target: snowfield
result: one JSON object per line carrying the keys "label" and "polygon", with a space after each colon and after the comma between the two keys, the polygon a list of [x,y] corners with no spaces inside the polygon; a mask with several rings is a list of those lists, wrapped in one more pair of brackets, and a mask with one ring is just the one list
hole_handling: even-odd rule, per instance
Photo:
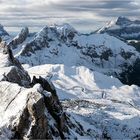
{"label": "snowfield", "polygon": [[75,67],[77,66],[70,67],[63,65],[55,65],[50,64],[46,65],[42,65],[33,67],[26,67],[30,75],[42,76],[51,79],[57,90],[57,93],[61,101],[66,112],[71,115],[71,119],[78,121],[83,127],[85,132],[87,132],[87,137],[84,136],[82,137],[78,135],[79,139],[84,138],[88,139],[99,138],[123,139],[131,139],[136,138],[140,136],[140,88],[134,85],[130,86],[124,85],[117,79],[111,76],[111,77],[107,76],[95,71],[91,71],[87,68],[83,66]]}

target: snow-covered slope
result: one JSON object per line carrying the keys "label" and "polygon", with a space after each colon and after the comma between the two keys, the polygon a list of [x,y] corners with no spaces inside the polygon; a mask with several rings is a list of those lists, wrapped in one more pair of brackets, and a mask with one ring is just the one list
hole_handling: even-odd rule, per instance
{"label": "snow-covered slope", "polygon": [[139,53],[132,47],[128,45],[116,38],[108,35],[106,34],[91,34],[87,35],[78,33],[74,28],[70,26],[70,25],[66,24],[62,26],[57,26],[57,25],[49,27],[47,26],[43,28],[40,32],[36,34],[35,38],[21,46],[21,47],[14,50],[16,58],[18,58],[21,63],[30,64],[31,66],[43,64],[57,64],[55,63],[62,64],[73,66],[82,65],[95,70],[101,71],[105,73],[109,73],[111,74],[118,73],[122,72],[123,67],[127,65],[128,66],[132,65],[139,56]]}
{"label": "snow-covered slope", "polygon": [[70,114],[70,118],[72,122],[78,122],[83,128],[84,135],[82,136],[76,135],[80,139],[102,139],[106,138],[117,139],[132,139],[140,137],[140,132],[139,128],[140,122],[140,101],[139,103],[140,97],[140,88],[134,85],[130,86],[123,85],[119,80],[113,77],[109,77],[98,72],[89,70],[88,68],[81,66],[78,67],[74,66],[69,66],[63,65],[56,64],[58,65],[46,64],[48,65],[43,65],[32,67],[27,67],[26,65],[26,69],[30,75],[34,75],[38,76],[40,75],[44,77],[50,78],[56,88],[59,97],[62,102],[64,108],[67,113]]}
{"label": "snow-covered slope", "polygon": [[96,32],[101,33],[107,33],[111,35],[119,37],[123,39],[132,40],[140,40],[140,21],[138,20],[133,21],[128,19],[125,17],[119,17],[116,21],[112,21],[108,23],[105,27],[103,27]]}

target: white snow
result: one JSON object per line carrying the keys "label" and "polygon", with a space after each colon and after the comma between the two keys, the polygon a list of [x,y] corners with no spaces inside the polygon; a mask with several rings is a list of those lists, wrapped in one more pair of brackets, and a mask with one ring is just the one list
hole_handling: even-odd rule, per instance
{"label": "white snow", "polygon": [[[82,125],[85,131],[91,129],[91,132],[86,139],[103,138],[104,131],[107,131],[110,137],[114,139],[130,139],[137,135],[134,133],[140,134],[139,126],[140,124],[139,118],[140,116],[140,88],[134,85],[130,86],[124,85],[117,79],[112,76],[111,77],[107,76],[95,71],[91,71],[87,68],[83,66],[72,66],[72,67],[61,64],[55,64],[57,65],[49,64],[45,65],[41,65],[25,69],[32,75],[36,75],[36,76],[40,75],[45,78],[52,74],[52,81],[56,88],[58,96],[64,105],[69,107],[66,108],[66,112],[71,114],[72,117]],[[79,137],[79,139],[86,138],[84,137]],[[115,134],[118,133],[119,135]]]}
{"label": "white snow", "polygon": [[[37,34],[35,38],[31,38],[31,40],[36,40],[37,44],[40,48],[41,49],[37,50],[33,53],[33,51],[29,52],[30,56],[24,55],[26,56],[22,55],[21,54],[25,48],[27,42],[30,42],[28,38],[26,43],[26,40],[24,45],[23,46],[16,50],[14,50],[15,57],[17,57],[21,63],[25,64],[29,64],[30,66],[34,66],[44,64],[63,64],[67,66],[84,66],[95,70],[100,72],[107,73],[113,73],[114,71],[118,73],[121,72],[121,64],[122,66],[125,62],[129,65],[131,65],[139,56],[139,55],[134,47],[128,45],[122,41],[114,37],[107,34],[91,34],[87,35],[76,33],[72,41],[68,41],[64,42],[57,33],[61,34],[61,31],[65,30],[69,30],[74,32],[71,26],[69,28],[69,25],[59,26],[56,26],[58,25],[50,27],[46,26],[38,33]],[[112,56],[110,56],[108,61],[107,61],[103,59],[101,61],[101,56],[105,51],[110,49],[112,52]],[[132,57],[126,60],[120,55],[123,50],[126,53],[133,53]],[[89,53],[93,53],[92,58],[88,55],[84,55],[83,53],[87,48],[88,47],[94,49]],[[50,38],[51,40],[52,41],[48,41],[48,46],[42,46],[45,44],[39,43],[43,40],[45,41],[46,38]],[[99,57],[94,57],[94,55],[93,51],[95,51]],[[74,46],[73,43],[77,43],[77,47]],[[29,46],[34,50],[35,46]],[[52,30],[53,27],[56,31]]]}
{"label": "white snow", "polygon": [[24,110],[27,104],[27,101],[29,93],[34,92],[38,92],[36,91],[41,90],[40,87],[40,85],[36,85],[32,88],[28,89],[26,89],[15,84],[7,82],[0,82],[0,94],[1,98],[0,107],[0,131],[2,134],[1,136],[0,134],[0,139],[10,139],[12,135],[12,132],[10,127],[14,127],[14,123],[18,123],[20,116]]}

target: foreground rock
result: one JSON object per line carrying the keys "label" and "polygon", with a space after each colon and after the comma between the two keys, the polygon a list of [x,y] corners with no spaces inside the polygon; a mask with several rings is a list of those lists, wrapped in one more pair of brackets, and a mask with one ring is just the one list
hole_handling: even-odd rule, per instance
{"label": "foreground rock", "polygon": [[28,74],[23,68],[17,59],[15,59],[9,46],[7,46],[5,42],[1,42],[0,45],[0,81],[7,81],[15,83],[17,83],[22,86],[29,86],[30,80],[30,76]]}
{"label": "foreground rock", "polygon": [[[72,133],[71,129],[73,129],[78,130],[74,133],[79,133],[79,135],[84,135],[84,132],[82,128],[77,123],[73,124],[69,118],[65,113],[62,108],[55,90],[52,86],[48,81],[40,77],[39,79],[35,78],[34,77],[34,81],[30,84],[35,86],[32,87],[34,88],[27,88],[21,87],[16,84],[11,83],[7,82],[0,82],[0,95],[2,100],[0,103],[0,139],[55,139],[71,139],[76,138],[75,134]],[[39,82],[41,84],[39,84],[34,85],[34,84]]]}

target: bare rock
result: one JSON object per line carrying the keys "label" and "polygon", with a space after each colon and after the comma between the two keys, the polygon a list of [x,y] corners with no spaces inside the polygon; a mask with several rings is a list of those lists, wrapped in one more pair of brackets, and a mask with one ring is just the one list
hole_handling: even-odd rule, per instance
{"label": "bare rock", "polygon": [[28,88],[20,87],[19,85],[7,82],[2,81],[1,83],[0,81],[0,95],[2,100],[0,103],[0,135],[0,139],[22,139],[26,140],[37,139],[65,139],[74,138],[70,132],[69,133],[70,120],[66,121],[68,119],[63,111],[63,110],[59,101],[59,100],[56,101],[50,93],[43,89],[41,85],[37,84],[32,88]]}
{"label": "bare rock", "polygon": [[1,37],[5,36],[9,36],[9,35],[2,25],[0,23],[0,35]]}
{"label": "bare rock", "polygon": [[0,68],[1,66],[0,75],[0,81],[7,81],[15,83],[17,83],[22,86],[29,86],[30,82],[30,76],[28,74],[21,65],[18,60],[14,58],[13,54],[9,46],[7,46],[5,42],[1,42],[0,45]]}
{"label": "bare rock", "polygon": [[29,29],[26,27],[24,28],[20,31],[20,33],[9,43],[10,47],[11,45],[13,49],[17,48],[17,46],[21,44],[25,41],[29,34]]}
{"label": "bare rock", "polygon": [[60,102],[55,89],[52,83],[48,80],[41,77],[38,78],[34,77],[32,83],[33,84],[39,83],[45,91],[49,92],[51,94],[46,93],[42,94],[44,95],[44,102],[46,107],[48,111],[56,122],[57,126],[56,126],[58,130],[59,135],[63,140],[65,137],[64,132],[67,133],[68,133],[68,128],[66,124],[67,124],[66,117],[65,113],[64,113]]}

